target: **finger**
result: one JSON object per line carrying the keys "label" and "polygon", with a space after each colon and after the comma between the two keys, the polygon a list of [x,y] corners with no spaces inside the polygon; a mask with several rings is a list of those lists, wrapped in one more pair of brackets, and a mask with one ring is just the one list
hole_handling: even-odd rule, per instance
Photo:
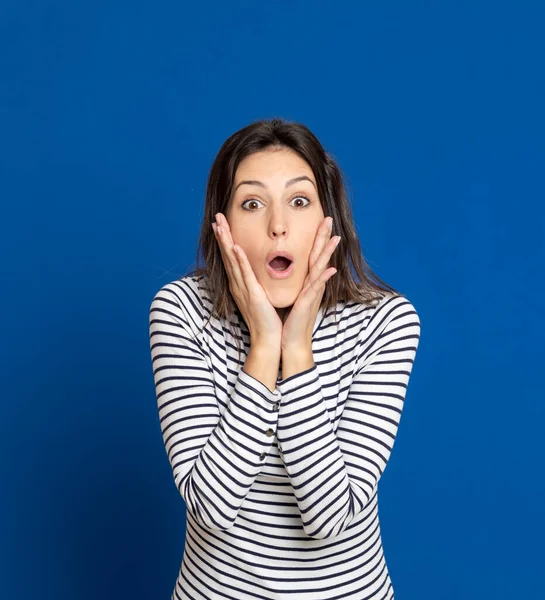
{"label": "finger", "polygon": [[230,228],[227,220],[223,214],[218,212],[216,215],[216,221],[221,229],[221,236],[227,256],[229,256],[234,273],[238,281],[242,282],[242,277],[239,260],[233,249],[235,244],[231,234]]}
{"label": "finger", "polygon": [[[242,281],[252,284],[257,281],[247,258],[244,252],[239,245],[236,245],[232,237],[228,221],[222,213],[217,213],[216,218],[220,225],[226,246],[231,250],[235,263],[233,267],[239,282],[242,283]],[[235,244],[238,250],[242,250],[242,261],[241,258],[241,254],[234,251]],[[254,280],[249,282],[249,276],[248,269],[249,269]]]}
{"label": "finger", "polygon": [[254,292],[258,290],[259,283],[251,265],[244,251],[240,245],[234,243],[227,220],[222,213],[217,213],[216,217],[219,222],[224,236],[228,240],[226,245],[233,249],[233,255],[236,261],[236,274],[240,277],[240,281],[244,283],[247,289]]}
{"label": "finger", "polygon": [[[301,292],[301,296],[307,296],[308,294],[315,295],[322,295],[324,290],[324,285],[337,273],[337,269],[335,267],[331,267],[327,269],[316,278],[308,281],[308,282],[303,288]],[[309,301],[312,302],[312,299]]]}
{"label": "finger", "polygon": [[240,272],[248,290],[255,290],[258,284],[257,279],[249,261],[243,249],[240,245],[236,244],[234,247],[234,251],[238,261]]}
{"label": "finger", "polygon": [[326,245],[322,253],[317,260],[309,273],[309,278],[310,282],[317,281],[325,270],[326,270],[329,264],[330,259],[333,253],[338,245],[340,241],[340,236],[336,236],[329,240]]}
{"label": "finger", "polygon": [[225,234],[225,240],[231,244],[231,248],[234,244],[234,240],[233,240],[228,221],[222,213],[217,213],[216,220],[219,226],[221,226],[222,230]]}
{"label": "finger", "polygon": [[310,280],[304,288],[302,293],[308,293],[309,290],[317,294],[321,293],[323,290],[323,286],[331,277],[337,273],[337,268],[331,267],[322,272],[318,277],[313,280]]}
{"label": "finger", "polygon": [[309,258],[309,270],[312,269],[324,250],[331,236],[332,230],[332,217],[326,217],[318,229],[316,236],[314,245]]}
{"label": "finger", "polygon": [[233,250],[233,244],[231,239],[228,240],[226,233],[222,227],[218,227],[217,224],[214,228],[216,237],[220,250],[225,269],[226,269],[231,284],[241,288],[243,284],[243,280],[237,258]]}

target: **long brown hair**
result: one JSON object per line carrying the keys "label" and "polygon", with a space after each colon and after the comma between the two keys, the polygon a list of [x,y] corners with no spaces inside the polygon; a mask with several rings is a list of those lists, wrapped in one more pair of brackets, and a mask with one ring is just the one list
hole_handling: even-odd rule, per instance
{"label": "long brown hair", "polygon": [[[242,316],[229,290],[229,281],[215,236],[211,226],[218,211],[225,215],[231,199],[236,170],[243,159],[256,152],[278,148],[288,148],[297,153],[309,164],[316,178],[319,197],[324,215],[333,217],[333,228],[330,236],[341,235],[341,241],[328,263],[337,269],[337,273],[327,281],[321,305],[324,310],[336,306],[339,301],[372,304],[376,303],[385,293],[404,296],[385,283],[373,272],[364,259],[355,228],[347,190],[346,178],[332,155],[325,150],[319,140],[305,125],[279,118],[267,120],[257,120],[231,135],[222,145],[212,165],[208,176],[203,219],[196,257],[196,268],[186,275],[206,278],[213,283],[207,289],[213,308],[210,316],[225,317],[231,325],[230,318],[233,314]],[[201,252],[205,262],[204,267],[198,266]]]}

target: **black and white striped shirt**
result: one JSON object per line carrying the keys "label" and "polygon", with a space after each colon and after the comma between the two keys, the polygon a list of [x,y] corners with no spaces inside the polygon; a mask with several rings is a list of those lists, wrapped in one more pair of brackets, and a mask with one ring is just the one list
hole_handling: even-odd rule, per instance
{"label": "black and white striped shirt", "polygon": [[162,286],[151,302],[149,327],[151,353],[161,431],[176,486],[186,505],[186,535],[183,559],[171,599],[387,600],[395,597],[383,551],[378,514],[377,484],[391,454],[420,337],[420,320],[414,307],[406,298],[384,292],[374,305],[344,302],[318,313],[312,339],[314,367],[282,380],[279,373],[275,393],[242,369],[251,341],[244,320],[236,316],[235,332],[244,341],[240,358],[226,319],[208,318],[212,308],[203,276],[185,276]]}

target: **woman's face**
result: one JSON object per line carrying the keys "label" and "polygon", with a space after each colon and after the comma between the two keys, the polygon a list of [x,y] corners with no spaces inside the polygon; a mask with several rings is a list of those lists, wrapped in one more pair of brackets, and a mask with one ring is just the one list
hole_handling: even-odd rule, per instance
{"label": "woman's face", "polygon": [[[245,158],[239,165],[235,174],[232,199],[225,214],[234,242],[242,247],[257,279],[283,321],[301,290],[309,269],[309,259],[318,229],[324,218],[314,175],[308,163],[292,150],[284,148],[257,152]],[[268,273],[266,259],[269,252],[278,251],[288,251],[294,258],[292,275],[284,279],[276,279]],[[305,179],[294,182],[289,180],[304,177]]]}

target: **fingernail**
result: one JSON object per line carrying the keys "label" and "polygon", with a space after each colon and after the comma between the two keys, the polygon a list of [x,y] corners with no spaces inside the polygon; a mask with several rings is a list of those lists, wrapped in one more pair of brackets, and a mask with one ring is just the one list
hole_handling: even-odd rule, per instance
{"label": "fingernail", "polygon": [[335,246],[336,248],[339,243],[341,239],[342,238],[338,237],[335,243]]}
{"label": "fingernail", "polygon": [[332,226],[332,218],[329,218],[328,223],[328,229],[331,230]]}

